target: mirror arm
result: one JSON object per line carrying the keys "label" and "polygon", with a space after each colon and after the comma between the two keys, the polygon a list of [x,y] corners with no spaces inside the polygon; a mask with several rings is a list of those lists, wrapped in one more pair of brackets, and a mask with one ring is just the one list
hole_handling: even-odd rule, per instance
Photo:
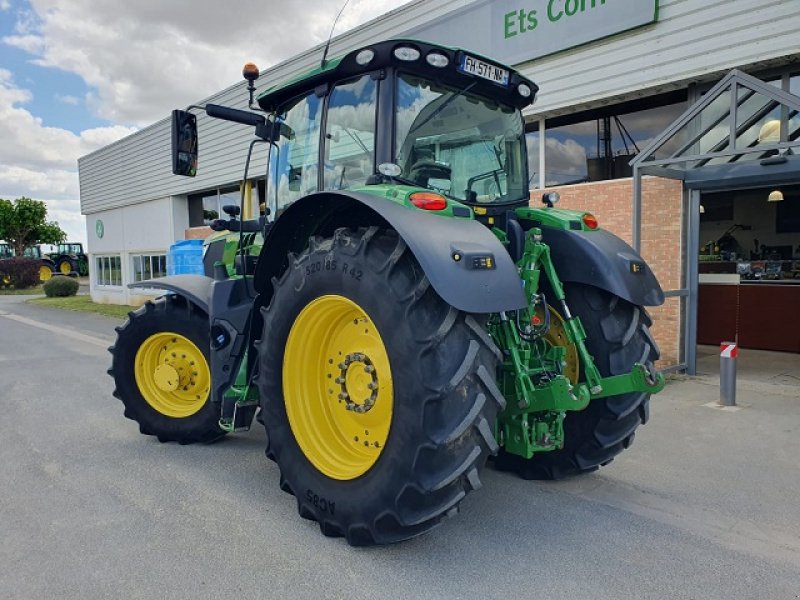
{"label": "mirror arm", "polygon": [[242,232],[246,233],[262,231],[263,224],[261,219],[255,219],[243,221],[236,219],[224,220],[226,219],[214,219],[208,226],[214,231],[221,231]]}

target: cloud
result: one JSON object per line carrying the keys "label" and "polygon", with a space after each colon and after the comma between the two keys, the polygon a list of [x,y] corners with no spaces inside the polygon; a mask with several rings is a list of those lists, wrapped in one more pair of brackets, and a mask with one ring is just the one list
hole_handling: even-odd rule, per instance
{"label": "cloud", "polygon": [[0,68],[0,138],[3,142],[0,146],[0,197],[12,199],[22,196],[27,196],[46,201],[52,219],[56,219],[74,239],[85,239],[84,227],[75,225],[83,222],[80,215],[77,158],[134,132],[132,127],[114,126],[89,129],[77,134],[64,129],[44,126],[41,119],[30,113],[24,106],[32,97],[30,92],[17,86],[10,72]]}
{"label": "cloud", "polygon": [[96,128],[83,131],[79,135],[65,129],[44,126],[42,121],[22,106],[31,100],[31,93],[15,84],[9,71],[0,68],[0,140],[4,140],[0,147],[0,165],[20,167],[26,169],[76,169],[78,158],[135,131],[134,127],[115,126]]}
{"label": "cloud", "polygon": [[63,95],[58,93],[54,95],[55,100],[64,104],[73,105],[77,105],[80,103],[80,99],[75,96],[69,95]]}
{"label": "cloud", "polygon": [[[16,34],[2,39],[7,44],[34,54],[36,64],[77,74],[95,91],[91,104],[99,117],[118,123],[142,126],[164,117],[172,107],[185,105],[214,93],[238,81],[240,65],[252,60],[263,69],[326,40],[341,3],[306,0],[280,0],[266,3],[262,0],[240,0],[233,11],[228,3],[215,1],[111,0],[99,3],[88,0],[30,0],[36,17],[22,16]],[[337,24],[336,32],[340,33],[398,6],[387,0],[351,0]]]}
{"label": "cloud", "polygon": [[[58,127],[48,127],[26,107],[32,94],[15,82],[12,73],[0,67],[0,181],[0,197],[30,196],[47,201],[51,218],[57,219],[75,240],[85,240],[84,218],[79,215],[77,159],[168,115],[171,108],[195,102],[237,82],[241,65],[251,60],[264,69],[326,40],[341,3],[306,0],[239,0],[234,10],[229,3],[207,0],[136,0],[107,0],[100,3],[89,0],[30,0],[30,9],[22,9],[6,0],[0,0],[0,11],[14,10],[16,22],[13,33],[1,39],[0,43],[30,53],[33,64],[78,75],[90,89],[84,98],[55,95],[55,100],[69,104],[83,101],[88,109],[111,125],[75,133]],[[335,36],[403,4],[386,0],[350,0],[336,27]]]}

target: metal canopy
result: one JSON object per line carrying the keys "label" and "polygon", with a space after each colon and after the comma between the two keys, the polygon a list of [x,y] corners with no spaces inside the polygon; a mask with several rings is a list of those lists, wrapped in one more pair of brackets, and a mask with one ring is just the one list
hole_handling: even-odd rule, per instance
{"label": "metal canopy", "polygon": [[696,360],[699,229],[700,193],[706,191],[777,185],[800,180],[800,97],[734,69],[659,135],[632,160],[633,180],[632,241],[637,251],[641,250],[642,175],[651,175],[683,181],[687,194],[684,204],[684,281],[682,289],[665,291],[666,296],[686,298],[686,312],[683,319],[684,360],[677,368],[695,374]]}
{"label": "metal canopy", "polygon": [[684,181],[689,188],[716,189],[771,184],[785,181],[789,170],[797,175],[799,167],[792,156],[800,147],[800,97],[769,84],[738,70],[733,70],[660,134],[630,162],[634,173],[633,241],[638,250],[641,242],[640,216],[641,198],[641,175],[652,175]]}

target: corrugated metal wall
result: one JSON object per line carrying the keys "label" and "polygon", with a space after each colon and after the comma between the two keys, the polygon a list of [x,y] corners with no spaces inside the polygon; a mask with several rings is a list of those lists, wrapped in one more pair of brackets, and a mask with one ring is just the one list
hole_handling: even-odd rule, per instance
{"label": "corrugated metal wall", "polygon": [[621,97],[632,98],[684,87],[688,82],[717,80],[734,67],[752,66],[758,68],[772,64],[782,57],[792,57],[796,63],[800,60],[800,0],[661,0],[657,23],[517,67],[540,85],[541,91],[533,113],[543,116],[576,111]]}
{"label": "corrugated metal wall", "polygon": [[[784,56],[800,57],[800,0],[661,0],[658,23],[519,66],[522,71],[542,87],[531,117],[551,115],[582,109],[614,99],[643,96],[684,86],[687,82],[714,79],[733,67],[768,64]],[[247,144],[252,138],[251,128],[204,117],[200,117],[200,160],[198,176],[193,179],[178,177],[171,174],[169,122],[168,118],[79,160],[81,211],[86,214],[170,195],[177,196],[238,181],[243,173]],[[418,0],[333,40],[331,55],[340,54],[371,42],[398,36],[471,3],[467,0]],[[322,49],[316,48],[270,69],[259,81],[260,90],[318,65]],[[246,104],[245,83],[238,84],[204,101],[244,108]],[[258,164],[263,174],[263,159]],[[239,65],[231,65],[233,73]]]}

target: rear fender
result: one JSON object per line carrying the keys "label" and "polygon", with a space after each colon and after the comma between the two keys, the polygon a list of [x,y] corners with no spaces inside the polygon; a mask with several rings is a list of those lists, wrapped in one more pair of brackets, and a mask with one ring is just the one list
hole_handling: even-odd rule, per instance
{"label": "rear fender", "polygon": [[527,304],[517,269],[504,247],[488,228],[473,219],[442,217],[422,210],[407,208],[385,198],[358,192],[323,192],[308,196],[290,205],[272,225],[265,241],[256,271],[256,286],[265,305],[272,294],[271,279],[280,275],[287,267],[288,252],[298,253],[305,249],[310,235],[331,236],[337,227],[357,228],[375,225],[395,229],[404,240],[424,271],[435,291],[449,304],[462,311],[473,313],[494,313],[524,308]]}
{"label": "rear fender", "polygon": [[632,247],[616,236],[604,230],[588,231],[566,230],[547,227],[542,227],[543,240],[551,249],[552,261],[562,282],[575,282],[594,286],[607,291],[639,306],[658,306],[664,304],[664,293],[653,272],[644,260]]}

